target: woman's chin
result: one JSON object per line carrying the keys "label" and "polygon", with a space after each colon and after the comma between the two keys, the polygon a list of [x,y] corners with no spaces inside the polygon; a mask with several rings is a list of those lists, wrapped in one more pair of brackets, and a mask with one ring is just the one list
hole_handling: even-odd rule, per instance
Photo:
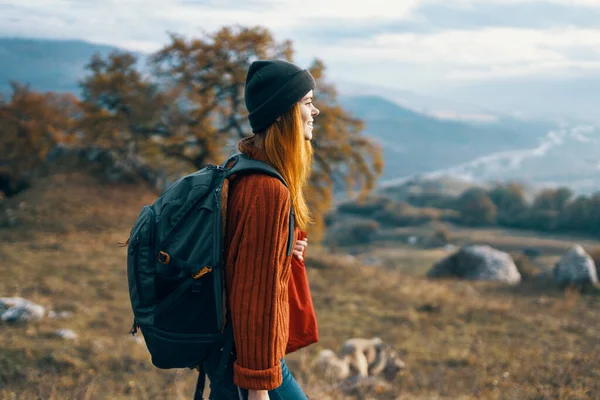
{"label": "woman's chin", "polygon": [[308,127],[306,130],[305,128],[304,137],[307,140],[311,140],[313,136],[312,132],[313,128],[312,127]]}

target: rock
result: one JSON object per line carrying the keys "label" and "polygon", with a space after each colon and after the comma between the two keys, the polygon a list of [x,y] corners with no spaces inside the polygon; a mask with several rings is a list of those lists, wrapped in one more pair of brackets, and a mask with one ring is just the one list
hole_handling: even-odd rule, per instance
{"label": "rock", "polygon": [[563,287],[567,285],[594,285],[598,283],[598,279],[595,264],[593,260],[580,245],[576,245],[565,254],[561,258],[556,264],[553,271],[553,278],[556,284]]}
{"label": "rock", "polygon": [[518,284],[521,280],[521,276],[511,256],[507,253],[498,250],[486,245],[470,245],[462,248],[451,255],[440,260],[428,271],[426,275],[431,278],[436,278],[455,277],[470,280],[486,280],[499,281],[511,284]]}
{"label": "rock", "polygon": [[447,244],[443,246],[443,250],[447,252],[451,252],[456,251],[457,247],[455,245],[451,244]]}
{"label": "rock", "polygon": [[69,318],[73,316],[73,313],[68,311],[63,311],[57,312],[53,310],[52,310],[48,313],[48,317],[52,319],[65,319]]}
{"label": "rock", "polygon": [[75,340],[79,337],[78,336],[75,332],[69,329],[60,329],[55,332],[57,336],[67,340]]}
{"label": "rock", "polygon": [[16,322],[40,320],[45,316],[45,308],[21,297],[14,297],[12,298],[0,298],[0,320],[8,322]]}

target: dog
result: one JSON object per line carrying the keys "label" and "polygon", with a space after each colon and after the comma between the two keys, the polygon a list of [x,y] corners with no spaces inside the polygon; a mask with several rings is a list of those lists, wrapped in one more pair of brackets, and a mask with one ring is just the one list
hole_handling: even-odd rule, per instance
{"label": "dog", "polygon": [[390,380],[396,377],[398,373],[406,367],[404,363],[393,348],[378,337],[369,339],[361,338],[352,338],[345,341],[340,352],[340,356],[349,366],[352,372],[360,377],[375,376],[382,376],[387,379]]}
{"label": "dog", "polygon": [[329,349],[322,350],[317,357],[313,365],[316,368],[328,378],[340,381],[350,378],[360,378],[381,376],[388,380],[393,380],[401,370],[405,369],[405,364],[399,358],[397,354],[391,346],[376,337],[371,339],[359,338],[353,338],[345,341],[339,354]]}
{"label": "dog", "polygon": [[345,360],[339,358],[335,352],[329,349],[323,349],[318,355],[312,367],[322,374],[324,378],[336,381],[340,381],[344,380],[350,376],[350,368],[348,364]]}

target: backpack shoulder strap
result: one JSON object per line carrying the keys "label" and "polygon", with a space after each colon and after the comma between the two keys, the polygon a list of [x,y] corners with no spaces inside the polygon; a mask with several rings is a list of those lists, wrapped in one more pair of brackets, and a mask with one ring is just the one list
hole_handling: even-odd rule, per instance
{"label": "backpack shoulder strap", "polygon": [[[266,163],[258,160],[251,159],[239,152],[231,157],[220,166],[227,169],[226,178],[238,173],[251,173],[253,172],[264,173],[277,178],[288,188],[287,184],[282,176],[272,167]],[[294,233],[295,223],[295,217],[293,205],[290,208],[289,231],[287,251],[287,256],[291,255],[294,245],[295,237]],[[235,162],[230,167],[226,167],[233,161]]]}
{"label": "backpack shoulder strap", "polygon": [[[223,167],[228,169],[227,176],[228,177],[235,174],[243,172],[258,172],[267,174],[277,178],[287,187],[287,184],[284,179],[279,173],[279,172],[269,165],[261,161],[248,158],[245,154],[238,153],[222,164]],[[232,161],[235,163],[229,168],[225,167]]]}

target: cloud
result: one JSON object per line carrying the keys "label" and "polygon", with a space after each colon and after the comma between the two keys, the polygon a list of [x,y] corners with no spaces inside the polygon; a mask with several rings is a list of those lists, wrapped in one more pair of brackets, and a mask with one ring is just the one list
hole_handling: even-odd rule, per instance
{"label": "cloud", "polygon": [[165,31],[174,31],[186,35],[196,35],[202,31],[213,31],[224,25],[263,25],[282,35],[294,28],[309,26],[317,21],[326,21],[332,18],[348,22],[366,20],[381,22],[409,18],[413,9],[419,4],[419,0],[405,0],[399,5],[390,8],[387,0],[373,0],[348,6],[345,0],[307,0],[299,1],[283,0],[236,2],[229,0],[224,1],[162,0],[96,0],[92,2],[81,0],[37,0],[15,1],[8,4],[0,4],[0,34],[26,36],[47,36],[63,38],[78,38],[126,47],[137,46],[136,50],[149,50],[158,48],[166,39]]}
{"label": "cloud", "polygon": [[[416,66],[425,66],[439,73],[442,79],[477,79],[502,76],[561,73],[572,68],[600,70],[600,55],[597,50],[600,46],[600,29],[582,29],[570,28],[550,30],[541,30],[510,28],[485,28],[475,32],[464,30],[452,30],[429,34],[404,33],[400,34],[383,34],[361,40],[349,40],[336,45],[320,48],[318,52],[340,62],[348,62],[359,59],[380,63],[403,63]],[[587,57],[572,57],[571,50],[576,48],[581,56],[583,52]]]}
{"label": "cloud", "polygon": [[600,0],[458,0],[450,2],[439,0],[404,0],[391,7],[389,0],[373,0],[351,3],[346,0],[302,0],[104,0],[14,0],[9,2],[0,0],[0,35],[49,38],[80,39],[148,52],[156,51],[168,41],[167,31],[190,37],[214,31],[225,25],[265,26],[273,32],[278,40],[292,39],[296,51],[297,61],[305,65],[317,56],[329,66],[332,77],[387,85],[402,80],[398,85],[416,89],[425,84],[432,85],[449,80],[487,79],[493,77],[565,74],[580,71],[600,71],[598,52],[600,45]]}
{"label": "cloud", "polygon": [[[600,2],[597,0],[454,0],[453,4],[458,7],[473,7],[488,4],[500,4],[505,3],[524,4],[528,3],[551,4],[558,4],[577,7],[585,7],[600,8]],[[441,3],[445,0],[425,0],[426,2],[433,3]]]}
{"label": "cloud", "polygon": [[[467,5],[460,5],[453,2],[437,3],[432,2],[422,3],[415,13],[421,23],[440,30],[453,29],[471,30],[487,27],[509,27],[535,29],[545,29],[575,26],[581,28],[600,27],[600,10],[589,6],[573,6],[573,2],[554,2],[505,0],[501,2],[491,1],[474,1]],[[600,1],[596,1],[594,5],[600,5]]]}

